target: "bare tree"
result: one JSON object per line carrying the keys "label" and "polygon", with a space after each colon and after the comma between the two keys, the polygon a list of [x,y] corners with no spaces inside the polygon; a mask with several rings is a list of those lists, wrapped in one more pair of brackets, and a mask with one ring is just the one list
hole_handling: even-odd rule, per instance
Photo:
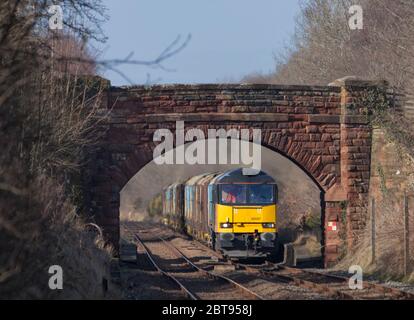
{"label": "bare tree", "polygon": [[414,2],[407,0],[363,0],[359,1],[364,11],[364,30],[351,30],[348,25],[349,14],[348,10],[355,1],[345,0],[309,0],[302,2],[300,14],[297,18],[295,35],[290,46],[285,50],[285,54],[276,57],[276,69],[274,73],[263,77],[245,77],[245,81],[257,80],[272,83],[291,83],[326,84],[335,79],[350,75],[359,76],[368,79],[386,79],[396,88],[412,90],[413,61],[414,29]]}
{"label": "bare tree", "polygon": [[[48,0],[8,0],[0,2],[0,147],[2,151],[0,155],[0,298],[102,298],[102,277],[109,278],[109,265],[112,253],[101,237],[88,233],[78,200],[79,194],[78,182],[80,169],[87,160],[84,154],[85,149],[94,148],[101,133],[95,124],[105,120],[105,115],[100,108],[103,90],[107,84],[102,79],[94,78],[88,82],[84,75],[96,75],[97,68],[104,67],[116,70],[121,63],[150,65],[165,68],[163,62],[184,48],[189,39],[182,41],[179,37],[157,57],[151,61],[133,60],[131,54],[120,60],[100,60],[88,49],[87,39],[105,41],[100,24],[106,19],[105,10],[100,0],[63,0],[59,3],[64,7],[64,32],[50,31],[48,23],[50,16],[47,9],[56,1]],[[48,289],[48,266],[58,264],[65,268],[66,288],[61,294]]]}

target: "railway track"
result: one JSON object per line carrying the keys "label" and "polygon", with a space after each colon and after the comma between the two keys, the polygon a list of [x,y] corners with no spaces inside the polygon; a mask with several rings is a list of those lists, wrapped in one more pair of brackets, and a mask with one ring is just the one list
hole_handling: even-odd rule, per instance
{"label": "railway track", "polygon": [[[363,289],[350,289],[349,284],[349,278],[320,272],[313,270],[296,268],[287,266],[282,263],[273,263],[266,261],[264,265],[256,266],[242,264],[229,260],[237,270],[244,269],[252,273],[259,273],[263,278],[263,280],[273,281],[274,280],[280,280],[284,282],[293,284],[299,287],[310,290],[319,294],[325,295],[335,299],[354,300],[414,300],[414,294],[405,291],[375,283],[363,281]],[[214,251],[212,252],[222,258],[222,255]],[[202,244],[198,243],[198,246],[203,246]]]}
{"label": "railway track", "polygon": [[144,253],[155,269],[167,279],[176,285],[187,299],[196,300],[236,299],[239,300],[263,300],[263,297],[235,281],[225,276],[215,274],[199,267],[195,264],[179,249],[161,237],[156,237],[152,236],[150,240],[141,238],[138,232],[129,230],[129,232],[134,234],[134,239],[137,245]]}
{"label": "railway track", "polygon": [[[225,257],[196,241],[184,242],[167,241],[163,239],[172,235],[163,232],[159,229],[155,229],[161,234],[155,237],[153,230],[147,232],[130,224],[127,229],[134,238],[141,253],[145,253],[146,258],[156,270],[176,285],[187,299],[227,299],[231,298],[238,299],[271,299],[281,297],[274,292],[290,291],[288,298],[294,298],[296,292],[299,298],[325,299],[362,300],[414,300],[414,294],[394,288],[366,281],[363,282],[363,289],[352,290],[349,286],[349,278],[325,273],[314,270],[294,268],[279,264],[267,262],[261,265],[249,265],[227,260],[221,266],[234,266],[223,273],[211,272],[215,265],[209,263],[201,263],[200,256],[210,256],[223,261]],[[293,287],[300,288],[305,292],[297,291]],[[151,235],[146,239],[142,238],[147,234]],[[314,297],[306,292],[314,292]]]}
{"label": "railway track", "polygon": [[[282,263],[272,263],[267,261],[262,265],[248,265],[229,260],[238,270],[244,269],[250,273],[259,273],[264,280],[272,281],[279,280],[286,283],[290,283],[302,288],[310,290],[319,294],[325,295],[335,299],[352,300],[384,300],[388,299],[405,300],[414,300],[414,294],[394,288],[366,281],[363,282],[363,289],[349,289],[349,278],[320,272],[313,270],[296,268],[287,266]],[[221,254],[214,251],[212,252],[222,258]],[[198,242],[197,246],[204,246]]]}
{"label": "railway track", "polygon": [[353,300],[414,300],[414,294],[370,282],[364,281],[362,289],[351,289],[349,286],[349,278],[335,275],[327,274],[321,272],[289,267],[269,262],[262,266],[256,267],[237,264],[236,267],[252,273],[256,273],[265,278],[276,278],[293,284],[322,294],[326,294],[336,299]]}

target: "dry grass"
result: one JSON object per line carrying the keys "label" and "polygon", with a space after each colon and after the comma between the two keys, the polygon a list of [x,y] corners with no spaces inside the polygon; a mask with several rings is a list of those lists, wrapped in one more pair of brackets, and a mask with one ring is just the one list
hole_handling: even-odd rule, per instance
{"label": "dry grass", "polygon": [[[24,0],[7,0],[0,3],[0,150],[0,251],[0,299],[84,299],[118,297],[117,291],[109,281],[109,291],[105,292],[103,285],[104,279],[110,280],[111,247],[105,247],[103,239],[95,233],[90,232],[84,220],[78,216],[83,213],[77,183],[80,178],[79,172],[85,160],[84,151],[94,147],[98,134],[93,125],[102,119],[98,109],[101,88],[88,88],[77,76],[73,58],[60,56],[48,46],[47,8],[53,2]],[[84,19],[66,21],[72,38],[87,36],[94,37],[90,29],[99,15],[99,0],[63,0],[68,15],[78,12]],[[50,290],[48,269],[52,265],[60,265],[63,269],[63,290]],[[66,45],[62,41],[61,48],[68,48],[88,59],[86,50],[74,48],[78,42],[74,40]],[[87,19],[89,27],[83,24]]]}
{"label": "dry grass", "polygon": [[297,239],[293,242],[293,244],[299,254],[300,255],[304,257],[320,257],[322,248],[320,239],[314,234],[305,232],[305,233],[299,235]]}
{"label": "dry grass", "polygon": [[[116,296],[116,290],[109,293],[104,292],[102,286],[103,278],[110,280],[109,267],[112,257],[111,247],[105,247],[102,239],[96,233],[86,232],[85,225],[75,212],[75,207],[65,198],[62,187],[57,185],[49,178],[44,176],[37,178],[30,187],[21,195],[2,193],[0,203],[2,213],[0,223],[0,253],[0,299],[43,299],[102,298]],[[50,290],[48,286],[49,275],[48,270],[51,265],[60,265],[63,269],[63,290]],[[8,202],[4,201],[4,197],[8,197]]]}
{"label": "dry grass", "polygon": [[[357,244],[354,249],[345,256],[335,268],[346,269],[352,265],[360,265],[366,274],[372,274],[383,279],[408,280],[412,281],[414,278],[413,259],[411,262],[412,274],[404,278],[404,225],[402,199],[398,199],[390,194],[376,200],[376,222],[375,220],[376,230],[375,234],[376,240],[375,261],[372,260],[371,229],[371,221],[369,222],[365,231],[359,239]],[[414,258],[414,251],[411,245],[410,255]],[[410,221],[413,222],[413,216],[411,212]]]}

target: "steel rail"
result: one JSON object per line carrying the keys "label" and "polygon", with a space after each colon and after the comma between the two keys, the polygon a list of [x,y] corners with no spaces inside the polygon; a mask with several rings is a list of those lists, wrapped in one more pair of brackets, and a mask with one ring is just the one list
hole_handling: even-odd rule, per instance
{"label": "steel rail", "polygon": [[[257,272],[267,277],[273,277],[288,281],[298,286],[320,293],[327,293],[332,296],[347,300],[363,300],[365,297],[359,297],[354,293],[359,292],[353,290],[345,293],[343,288],[335,288],[333,284],[345,285],[349,282],[348,278],[340,276],[322,273],[322,272],[307,270],[267,262],[264,266],[253,267],[240,264],[237,264],[237,267],[253,272]],[[364,285],[367,290],[364,294],[365,296],[372,293],[377,294],[389,294],[397,299],[401,298],[409,300],[414,300],[414,294],[394,288],[392,288],[370,282],[364,281]],[[331,279],[335,282],[327,282],[323,283],[307,279],[303,279],[299,276],[305,274],[316,277],[316,279]],[[285,270],[290,272],[290,274],[281,274],[277,273],[277,270]],[[266,268],[273,267],[275,270],[266,270]]]}
{"label": "steel rail", "polygon": [[[379,284],[366,281],[363,282],[365,292],[358,296],[358,290],[349,290],[344,287],[349,282],[349,278],[343,276],[328,274],[316,271],[306,270],[287,266],[282,263],[273,263],[266,261],[265,265],[254,266],[246,265],[230,261],[238,270],[243,269],[252,272],[256,272],[266,277],[270,277],[277,278],[283,281],[290,282],[300,287],[306,288],[318,293],[324,293],[337,298],[349,300],[371,299],[366,295],[375,294],[380,294],[389,295],[388,298],[414,300],[414,294],[400,289],[389,287]],[[211,278],[222,279],[248,294],[256,299],[264,300],[264,298],[249,289],[229,278],[222,275],[218,275],[195,265],[185,254],[171,243],[160,237],[158,237],[163,243],[172,248],[190,265],[195,269]],[[196,300],[198,298],[173,276],[159,268],[152,257],[144,243],[140,240],[136,232],[132,232],[141,243],[147,254],[150,260],[157,270],[167,277],[171,279],[180,286],[181,290],[190,298]],[[300,276],[307,275],[315,277],[315,279],[304,279]],[[290,272],[289,274],[281,274],[276,271],[284,270]],[[332,279],[332,282],[320,281],[320,280]],[[338,288],[333,285],[343,285],[343,288]]]}
{"label": "steel rail", "polygon": [[225,276],[216,274],[200,267],[193,263],[184,253],[171,243],[160,237],[157,237],[161,240],[168,246],[174,250],[184,259],[185,259],[188,264],[196,270],[202,273],[211,278],[212,278],[224,281],[230,284],[256,300],[265,300],[263,297],[256,293],[239,283]]}
{"label": "steel rail", "polygon": [[[363,283],[366,288],[370,289],[374,292],[386,294],[390,294],[398,298],[404,298],[410,300],[414,300],[414,294],[395,288],[385,286],[380,284],[364,281]],[[349,283],[349,278],[342,276],[322,273],[317,271],[300,269],[286,266],[278,266],[281,268],[289,271],[297,272],[298,270],[302,273],[306,273],[311,275],[315,275],[339,281],[343,281],[345,283]]]}
{"label": "steel rail", "polygon": [[182,284],[177,278],[165,271],[160,268],[153,257],[148,248],[135,232],[135,239],[142,247],[143,248],[146,255],[150,261],[159,273],[170,280],[174,283],[179,286],[180,290],[184,293],[186,297],[190,298],[192,300],[198,300],[198,297]]}

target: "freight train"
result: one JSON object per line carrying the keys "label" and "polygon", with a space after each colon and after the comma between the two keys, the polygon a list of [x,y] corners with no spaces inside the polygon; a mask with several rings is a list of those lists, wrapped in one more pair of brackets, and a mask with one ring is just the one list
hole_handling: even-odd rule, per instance
{"label": "freight train", "polygon": [[207,244],[217,251],[221,252],[226,256],[232,258],[251,258],[258,257],[263,258],[276,255],[278,251],[278,236],[276,224],[277,214],[278,189],[275,180],[269,175],[262,171],[254,175],[245,175],[242,167],[230,171],[215,173],[207,173],[193,177],[182,183],[176,183],[169,186],[162,192],[163,214],[163,219],[165,223],[177,231],[186,233],[196,239]]}

